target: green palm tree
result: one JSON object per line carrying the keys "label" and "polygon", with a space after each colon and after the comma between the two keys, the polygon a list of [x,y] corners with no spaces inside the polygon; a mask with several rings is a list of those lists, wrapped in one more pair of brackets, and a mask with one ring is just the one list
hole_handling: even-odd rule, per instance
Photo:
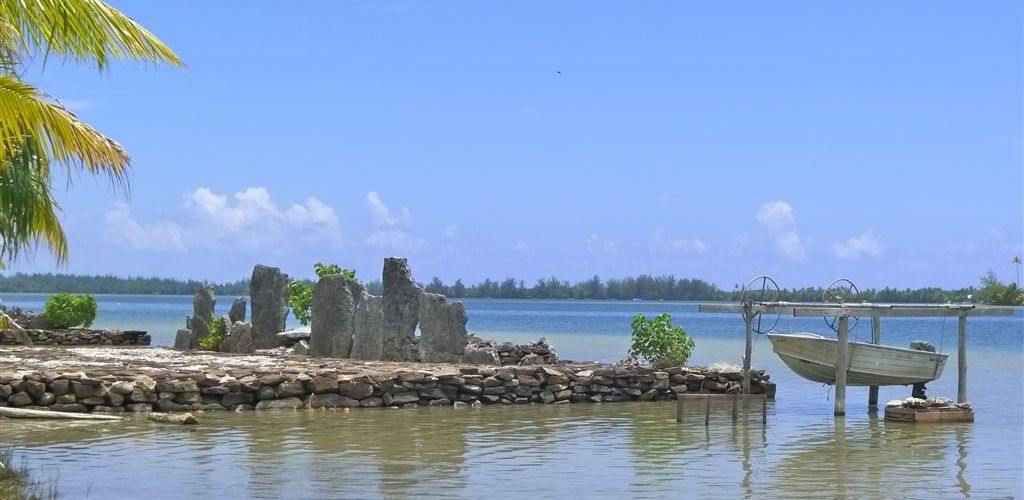
{"label": "green palm tree", "polygon": [[1020,269],[1022,261],[1020,257],[1021,256],[1014,256],[1011,263],[1015,264],[1016,268],[1017,276],[1017,280],[1016,282],[1019,286],[1020,282]]}
{"label": "green palm tree", "polygon": [[131,19],[100,0],[0,0],[0,267],[41,244],[47,247],[60,263],[66,262],[68,255],[67,241],[58,216],[60,210],[51,193],[51,165],[59,165],[69,185],[76,171],[106,176],[117,189],[128,192],[127,174],[131,158],[119,144],[88,125],[54,99],[20,78],[19,71],[26,57],[54,55],[74,62],[92,64],[102,70],[113,61],[136,60],[183,66],[178,56],[153,35]]}

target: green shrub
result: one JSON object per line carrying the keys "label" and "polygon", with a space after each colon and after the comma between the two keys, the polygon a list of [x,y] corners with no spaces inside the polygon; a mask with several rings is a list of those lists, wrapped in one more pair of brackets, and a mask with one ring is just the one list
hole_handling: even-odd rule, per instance
{"label": "green shrub", "polygon": [[672,317],[666,313],[662,313],[652,320],[647,318],[642,314],[635,315],[631,325],[633,330],[631,346],[629,350],[629,356],[633,359],[643,359],[650,363],[655,364],[669,363],[673,365],[683,365],[687,362],[694,347],[694,340],[686,334],[682,326],[672,327]]}
{"label": "green shrub", "polygon": [[[199,345],[204,349],[216,351],[219,351],[226,332],[225,316],[221,316],[213,320],[208,326],[208,333],[206,336],[199,340]],[[202,320],[194,317],[193,321],[202,321]]]}
{"label": "green shrub", "polygon": [[48,299],[44,307],[44,317],[54,328],[67,328],[77,326],[89,327],[97,315],[97,304],[93,296],[88,294],[82,295],[74,295],[64,292],[53,296]]}
{"label": "green shrub", "polygon": [[[309,324],[311,317],[311,309],[313,290],[313,285],[298,281],[293,281],[289,283],[289,306],[297,320],[304,326]],[[351,279],[355,279],[355,270],[351,269],[343,269],[335,264],[326,265],[318,261],[314,266],[314,270],[318,278],[333,275],[341,275]]]}

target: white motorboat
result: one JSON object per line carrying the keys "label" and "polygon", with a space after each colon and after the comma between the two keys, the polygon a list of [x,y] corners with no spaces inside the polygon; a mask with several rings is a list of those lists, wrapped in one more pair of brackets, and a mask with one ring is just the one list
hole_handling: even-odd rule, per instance
{"label": "white motorboat", "polygon": [[[872,385],[907,385],[935,380],[940,377],[948,355],[944,354],[867,343],[849,342],[847,374],[847,385],[867,386]],[[773,349],[789,368],[802,377],[812,381],[833,385],[836,378],[836,356],[837,340],[810,333],[768,333]]]}

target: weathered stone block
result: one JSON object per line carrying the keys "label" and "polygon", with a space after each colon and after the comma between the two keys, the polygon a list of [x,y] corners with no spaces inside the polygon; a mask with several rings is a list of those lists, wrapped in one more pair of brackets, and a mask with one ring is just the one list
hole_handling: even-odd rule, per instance
{"label": "weathered stone block", "polygon": [[434,293],[421,293],[419,297],[418,312],[418,318],[421,335],[419,345],[421,360],[425,362],[461,362],[466,349],[467,338],[466,325],[467,319],[463,305],[459,303],[447,303],[445,296]]}
{"label": "weathered stone block", "polygon": [[357,298],[354,322],[353,342],[350,357],[354,359],[367,360],[379,360],[384,359],[384,322],[382,297],[370,295],[364,291]]}
{"label": "weathered stone block", "polygon": [[385,259],[383,274],[383,290],[382,306],[384,323],[383,360],[404,361],[411,356],[410,348],[418,320],[419,298],[421,291],[412,278],[406,259],[393,257]]}
{"label": "weathered stone block", "polygon": [[303,407],[303,401],[296,397],[289,397],[289,398],[270,400],[263,400],[256,404],[255,409],[260,410],[287,409],[293,410]]}
{"label": "weathered stone block", "polygon": [[339,274],[321,277],[314,287],[311,313],[310,356],[348,358],[352,350],[356,304],[352,294],[353,284],[358,285],[355,281]]}
{"label": "weathered stone block", "polygon": [[253,271],[250,282],[251,313],[254,348],[263,349],[276,347],[277,340],[276,333],[284,331],[288,308],[288,278],[279,268],[257,265]]}

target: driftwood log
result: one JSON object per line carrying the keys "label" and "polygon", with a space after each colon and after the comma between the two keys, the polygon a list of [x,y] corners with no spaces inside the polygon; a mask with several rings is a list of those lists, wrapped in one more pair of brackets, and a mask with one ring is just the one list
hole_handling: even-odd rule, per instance
{"label": "driftwood log", "polygon": [[179,414],[161,413],[151,413],[146,416],[149,420],[160,423],[167,423],[187,425],[191,425],[198,424],[198,420],[190,413]]}
{"label": "driftwood log", "polygon": [[0,407],[0,416],[8,418],[27,419],[54,419],[77,420],[121,420],[122,417],[114,415],[106,415],[86,413],[76,413],[40,410],[23,409],[19,408]]}

